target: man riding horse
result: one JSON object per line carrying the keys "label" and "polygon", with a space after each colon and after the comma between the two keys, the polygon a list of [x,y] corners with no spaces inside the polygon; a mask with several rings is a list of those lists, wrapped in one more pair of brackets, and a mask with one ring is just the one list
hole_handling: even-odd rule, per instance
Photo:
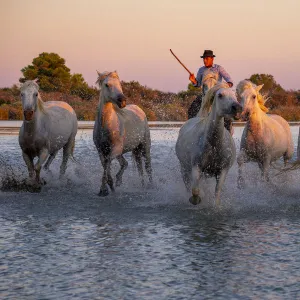
{"label": "man riding horse", "polygon": [[[229,74],[225,70],[221,65],[214,64],[214,59],[215,55],[214,55],[212,50],[205,50],[202,56],[203,60],[204,66],[200,67],[196,77],[192,73],[189,77],[189,79],[195,87],[202,87],[203,74],[209,69],[209,70],[218,74],[218,81],[221,82],[223,78],[231,88],[233,86],[233,82]],[[202,101],[202,96],[204,95],[204,91],[202,90],[201,94],[197,96],[193,102],[188,110],[188,119],[195,117],[200,109]],[[225,119],[225,126],[230,132],[232,121],[229,119]]]}

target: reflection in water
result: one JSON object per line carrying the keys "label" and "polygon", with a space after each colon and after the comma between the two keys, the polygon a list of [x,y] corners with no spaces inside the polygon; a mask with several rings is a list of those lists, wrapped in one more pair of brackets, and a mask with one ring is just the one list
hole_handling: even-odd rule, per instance
{"label": "reflection in water", "polygon": [[[209,195],[204,204],[196,207],[190,205],[180,175],[174,151],[174,146],[178,130],[152,130],[152,155],[155,183],[155,187],[151,189],[142,189],[130,156],[126,156],[130,164],[125,173],[124,184],[116,193],[104,198],[97,197],[102,169],[91,139],[91,132],[84,131],[77,138],[75,154],[80,166],[70,163],[65,181],[58,181],[58,172],[61,156],[53,163],[52,174],[44,174],[48,183],[40,193],[14,192],[0,193],[0,275],[0,294],[2,299],[63,299],[203,299],[246,299],[251,298],[266,299],[295,299],[300,296],[299,291],[300,262],[299,255],[300,236],[299,173],[279,175],[270,186],[260,183],[256,166],[248,165],[248,187],[243,192],[236,189],[236,166],[230,171],[223,193],[223,207],[219,212],[213,208],[211,198],[213,185],[209,179],[206,188]],[[1,156],[12,168],[15,175],[21,179],[27,176],[25,165],[22,160],[15,136],[0,137],[2,147]]]}

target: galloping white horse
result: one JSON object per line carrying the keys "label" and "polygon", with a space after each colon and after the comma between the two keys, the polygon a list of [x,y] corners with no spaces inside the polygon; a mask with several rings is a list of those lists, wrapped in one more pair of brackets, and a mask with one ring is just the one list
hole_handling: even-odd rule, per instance
{"label": "galloping white horse", "polygon": [[[71,106],[64,102],[60,101],[55,101],[43,102],[40,96],[38,83],[28,80],[20,87],[22,104],[24,116],[24,120],[19,133],[19,143],[22,150],[23,157],[29,172],[29,183],[36,186],[40,186],[41,182],[40,175],[40,171],[43,164],[47,159],[44,169],[48,169],[51,163],[60,149],[63,148],[63,158],[60,170],[61,176],[65,173],[69,156],[72,155],[75,142],[75,138],[77,131],[77,118],[75,113]],[[33,161],[35,157],[38,157],[38,162],[34,165]]]}
{"label": "galloping white horse", "polygon": [[276,160],[283,156],[285,164],[292,157],[294,150],[290,128],[288,123],[280,116],[272,114],[266,114],[267,109],[264,105],[264,98],[259,92],[263,85],[257,86],[247,80],[242,80],[237,87],[237,92],[238,98],[243,108],[242,118],[247,121],[242,136],[239,155],[237,160],[239,168],[238,183],[238,187],[242,188],[245,184],[242,174],[243,163],[251,161],[257,162],[262,173],[263,180],[269,180],[269,170],[271,162]]}
{"label": "galloping white horse", "polygon": [[188,200],[195,205],[201,202],[200,193],[200,183],[202,178],[206,175],[211,177],[215,177],[217,182],[215,191],[216,205],[220,205],[220,193],[227,174],[235,159],[236,151],[234,142],[228,130],[224,129],[224,117],[232,118],[237,116],[241,109],[241,105],[237,102],[235,94],[224,82],[216,85],[209,90],[205,96],[198,116],[189,120],[181,127],[176,144],[176,153],[180,163],[183,180],[189,192],[192,187],[192,197]]}
{"label": "galloping white horse", "polygon": [[98,73],[98,77],[97,82],[100,88],[100,93],[98,111],[96,118],[93,135],[93,139],[99,155],[104,171],[99,196],[106,196],[109,192],[107,187],[107,183],[112,191],[114,191],[114,186],[110,168],[111,166],[111,161],[115,158],[119,161],[121,168],[116,175],[116,185],[119,186],[122,182],[122,176],[128,164],[123,155],[124,153],[132,151],[133,156],[137,164],[138,172],[142,179],[142,183],[144,186],[142,159],[143,156],[145,160],[145,168],[151,183],[152,181],[152,173],[150,151],[151,144],[150,133],[146,116],[142,109],[135,105],[126,105],[125,98],[117,72],[108,72]]}

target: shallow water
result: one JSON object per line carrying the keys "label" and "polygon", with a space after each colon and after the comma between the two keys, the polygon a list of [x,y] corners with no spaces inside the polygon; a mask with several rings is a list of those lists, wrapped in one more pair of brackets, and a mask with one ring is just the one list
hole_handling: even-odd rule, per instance
{"label": "shallow water", "polygon": [[[206,194],[204,201],[198,206],[191,205],[181,179],[178,163],[174,150],[178,129],[151,130],[152,144],[152,159],[154,174],[154,187],[142,188],[130,155],[126,155],[129,165],[124,175],[123,185],[114,193],[103,199],[97,196],[102,169],[92,141],[91,131],[79,131],[74,154],[80,165],[69,162],[66,178],[59,182],[58,173],[61,157],[57,157],[51,166],[52,174],[42,174],[47,182],[40,193],[16,192],[0,192],[0,298],[7,299],[295,299],[300,298],[300,189],[299,184],[300,170],[277,176],[278,170],[271,170],[272,184],[261,183],[257,166],[253,164],[246,164],[247,187],[242,192],[236,188],[237,168],[236,163],[229,173],[222,194],[222,208],[217,211],[213,205],[214,180],[209,179],[203,188]],[[22,181],[27,175],[16,136],[0,136],[1,154],[1,176],[12,175]],[[238,148],[242,128],[235,128],[235,139]],[[295,143],[298,135],[298,126],[292,128]],[[117,170],[118,165],[114,164],[113,173]]]}

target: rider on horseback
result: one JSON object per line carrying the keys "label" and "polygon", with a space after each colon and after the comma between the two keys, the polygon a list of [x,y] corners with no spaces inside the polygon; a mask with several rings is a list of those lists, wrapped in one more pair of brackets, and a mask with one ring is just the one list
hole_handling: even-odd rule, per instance
{"label": "rider on horseback", "polygon": [[[209,69],[214,72],[218,74],[218,81],[221,82],[223,78],[228,84],[231,88],[233,85],[232,79],[222,66],[213,63],[215,55],[214,55],[212,50],[205,50],[202,56],[203,60],[204,66],[200,67],[196,77],[192,73],[189,77],[189,79],[195,87],[202,87],[202,81],[204,72]],[[188,111],[188,119],[195,117],[200,109],[203,95],[207,92],[203,88],[201,94],[197,96],[195,100],[192,103]],[[225,118],[225,127],[230,131],[231,124],[231,120]]]}

